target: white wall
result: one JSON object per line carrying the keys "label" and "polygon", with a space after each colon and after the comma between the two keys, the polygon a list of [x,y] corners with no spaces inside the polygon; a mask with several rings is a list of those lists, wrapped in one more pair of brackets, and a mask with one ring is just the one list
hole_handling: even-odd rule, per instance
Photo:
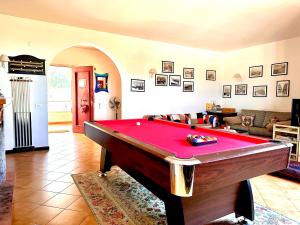
{"label": "white wall", "polygon": [[[110,109],[108,105],[109,99],[113,96],[117,96],[121,99],[121,81],[119,71],[109,57],[102,52],[94,48],[71,47],[59,53],[51,62],[52,65],[61,65],[73,67],[84,66],[93,66],[97,74],[109,73],[108,82],[108,92],[99,92],[94,94],[94,100],[95,104],[94,109],[94,119],[97,120],[115,119],[115,113]],[[94,80],[93,89],[95,89],[95,78]]]}
{"label": "white wall", "polygon": [[[26,54],[34,55],[39,58],[44,58],[48,64],[58,53],[67,48],[82,43],[87,43],[100,49],[112,59],[120,72],[122,84],[122,106],[123,118],[128,118],[139,117],[145,114],[154,113],[183,112],[198,112],[204,110],[204,104],[208,99],[220,104],[220,98],[221,88],[220,82],[221,58],[219,53],[211,51],[179,46],[141,39],[72,27],[25,19],[3,15],[0,15],[0,25],[2,28],[0,39],[1,44],[0,49],[1,54],[13,55]],[[186,93],[182,92],[182,87],[154,87],[154,79],[150,79],[148,72],[150,68],[156,68],[159,73],[161,70],[161,64],[163,60],[171,61],[175,62],[175,74],[182,75],[182,71],[183,67],[195,67],[195,91],[191,93]],[[142,79],[146,79],[146,92],[142,93],[130,92],[130,78]],[[205,80],[205,69],[217,69],[217,81],[215,82]]]}
{"label": "white wall", "polygon": [[[191,55],[183,59],[181,55],[176,55],[178,49],[169,49],[169,51],[160,57],[158,49],[153,64],[147,63],[148,65],[143,69],[147,71],[154,66],[160,74],[161,72],[161,60],[175,61],[174,70],[174,75],[182,75],[183,67],[191,67],[195,69],[194,87],[194,92],[183,92],[183,87],[165,86],[155,86],[155,77],[151,78],[147,73],[142,74],[137,72],[127,77],[125,81],[124,92],[128,92],[128,104],[127,104],[130,116],[148,114],[173,113],[177,113],[200,112],[204,110],[205,104],[208,100],[220,103],[220,99],[219,95],[220,91],[219,87],[220,87],[218,76],[220,76],[218,61],[217,57],[202,55],[196,52],[187,55]],[[145,92],[138,93],[134,92],[130,92],[130,78],[146,79],[146,83]],[[206,69],[217,69],[217,81],[206,81]],[[191,80],[181,78],[181,82]]]}
{"label": "white wall", "polygon": [[[300,80],[299,76],[300,66],[300,37],[282,41],[256,46],[235,51],[226,52],[223,56],[223,62],[224,74],[222,78],[222,83],[228,85],[232,85],[232,98],[222,98],[222,107],[234,107],[238,109],[259,109],[291,112],[291,104],[292,98],[300,98]],[[290,97],[276,97],[276,80],[290,80]],[[271,76],[271,63],[288,62],[288,75],[276,76]],[[255,78],[249,78],[249,66],[263,65],[263,77]],[[247,96],[238,96],[234,95],[234,85],[239,83],[248,84],[248,92]],[[259,85],[267,85],[267,97],[252,97],[253,87]],[[232,76],[237,73],[242,74],[243,82],[235,82]]]}
{"label": "white wall", "polygon": [[[221,53],[200,49],[186,47],[113,34],[32,20],[0,15],[0,25],[2,29],[0,40],[1,44],[0,49],[1,54],[14,55],[27,54],[46,59],[49,64],[55,56],[64,49],[82,43],[86,43],[99,49],[112,59],[120,73],[122,85],[122,104],[123,118],[139,117],[145,114],[156,113],[168,113],[193,112],[203,111],[206,102],[213,101],[218,104],[222,103],[222,107],[234,107],[238,109],[245,108],[285,111],[290,111],[292,98],[300,98],[298,72],[300,68],[299,60],[300,56],[300,37],[239,50]],[[154,79],[149,77],[148,70],[153,67],[161,74],[161,64],[162,60],[175,61],[175,74],[182,75],[182,67],[195,67],[195,91],[191,93],[182,92],[182,87],[158,87],[154,85]],[[241,73],[244,83],[248,84],[248,96],[234,96],[234,87],[231,99],[222,99],[222,84],[236,85],[231,76],[236,73]],[[276,97],[275,86],[277,80],[287,80],[291,80],[290,98]],[[270,76],[271,63],[289,61],[289,71],[287,76]],[[130,80],[132,79],[146,79],[146,92],[139,93],[130,91]],[[252,98],[252,85],[268,85],[268,98]],[[264,74],[262,78],[254,78],[250,79],[248,74],[249,66],[264,65]],[[217,69],[217,81],[215,82],[205,80],[205,69]]]}

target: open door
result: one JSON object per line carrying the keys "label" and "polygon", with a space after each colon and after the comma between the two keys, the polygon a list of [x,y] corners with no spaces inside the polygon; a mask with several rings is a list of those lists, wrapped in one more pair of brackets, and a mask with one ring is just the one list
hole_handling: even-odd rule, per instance
{"label": "open door", "polygon": [[73,132],[78,133],[84,133],[84,121],[94,121],[94,103],[93,80],[94,70],[93,66],[85,66],[83,67],[74,67],[72,73],[72,128]]}

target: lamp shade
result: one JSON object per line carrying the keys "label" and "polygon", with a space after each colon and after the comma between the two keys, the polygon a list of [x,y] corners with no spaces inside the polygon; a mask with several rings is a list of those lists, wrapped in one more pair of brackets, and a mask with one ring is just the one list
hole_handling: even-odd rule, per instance
{"label": "lamp shade", "polygon": [[4,54],[3,53],[0,57],[0,62],[9,62],[10,60],[8,56]]}
{"label": "lamp shade", "polygon": [[155,73],[156,75],[157,71],[155,68],[151,68],[149,71],[150,78],[151,77],[155,76],[154,75]]}
{"label": "lamp shade", "polygon": [[242,76],[238,73],[237,73],[233,75],[232,78],[237,81],[242,81]]}

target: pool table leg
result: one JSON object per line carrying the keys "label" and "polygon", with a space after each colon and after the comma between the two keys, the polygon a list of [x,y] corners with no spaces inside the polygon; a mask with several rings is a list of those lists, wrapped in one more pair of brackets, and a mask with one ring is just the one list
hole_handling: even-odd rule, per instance
{"label": "pool table leg", "polygon": [[101,147],[100,154],[100,161],[99,176],[102,177],[102,176],[106,176],[106,172],[109,171],[112,165],[111,164],[110,156],[111,156],[110,152],[105,149],[107,148]]}
{"label": "pool table leg", "polygon": [[166,211],[167,221],[169,225],[184,225],[185,223],[184,218],[181,198],[177,196],[173,196],[171,197],[170,197],[166,200],[164,200],[165,206]]}
{"label": "pool table leg", "polygon": [[236,217],[238,217],[242,216],[252,221],[254,220],[254,204],[253,197],[250,180],[243,180],[240,185],[240,189],[236,205],[236,209],[235,211]]}

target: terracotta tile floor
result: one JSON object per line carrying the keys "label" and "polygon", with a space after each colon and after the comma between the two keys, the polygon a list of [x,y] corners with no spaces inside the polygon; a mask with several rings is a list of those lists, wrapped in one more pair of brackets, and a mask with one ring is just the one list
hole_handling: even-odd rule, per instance
{"label": "terracotta tile floor", "polygon": [[[65,133],[53,133],[49,134],[50,151],[46,151],[12,154],[7,155],[7,166],[15,168],[16,174],[16,184],[14,192],[14,212],[13,225],[41,225],[45,224],[80,225],[92,225],[96,224],[95,220],[90,210],[87,206],[73,182],[70,174],[88,171],[96,171],[99,166],[99,146],[91,141],[82,134],[75,134],[69,132]],[[255,201],[295,220],[300,221],[300,184],[288,180],[266,175],[255,178],[252,183]]]}

